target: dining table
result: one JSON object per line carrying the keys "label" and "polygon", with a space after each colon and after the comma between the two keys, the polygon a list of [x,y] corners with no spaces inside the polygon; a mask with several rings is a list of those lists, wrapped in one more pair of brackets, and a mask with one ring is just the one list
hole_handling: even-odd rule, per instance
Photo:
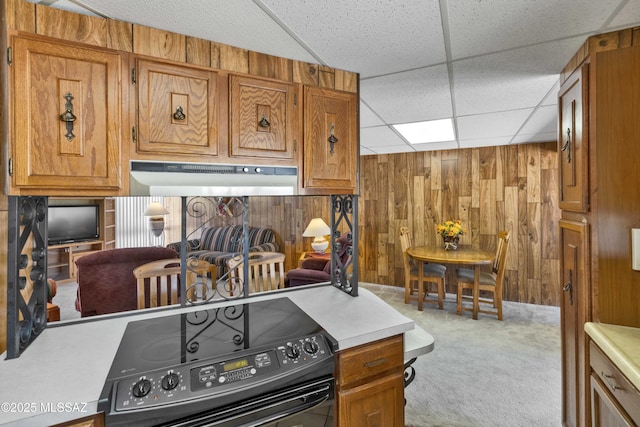
{"label": "dining table", "polygon": [[[428,246],[415,246],[408,249],[407,254],[420,263],[418,271],[419,283],[423,283],[424,271],[424,263],[433,263],[457,265],[473,266],[474,273],[473,304],[472,318],[477,320],[479,307],[479,278],[482,265],[490,265],[495,261],[496,253],[469,246],[460,246],[455,250],[446,250],[442,245],[430,245]],[[421,303],[422,295],[419,295],[419,304]],[[459,310],[457,314],[462,314]]]}

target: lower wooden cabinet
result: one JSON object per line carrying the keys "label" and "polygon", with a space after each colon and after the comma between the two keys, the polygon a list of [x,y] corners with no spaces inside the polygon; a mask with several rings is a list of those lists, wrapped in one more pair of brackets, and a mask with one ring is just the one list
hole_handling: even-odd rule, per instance
{"label": "lower wooden cabinet", "polygon": [[591,399],[592,419],[591,426],[596,427],[640,426],[640,393],[626,378],[622,373],[600,349],[595,343],[590,342],[589,351],[589,356],[591,371]]}
{"label": "lower wooden cabinet", "polygon": [[337,398],[338,427],[358,427],[362,426],[377,427],[404,427],[404,356],[403,336],[401,335],[357,347],[338,353],[338,360],[336,377],[337,389]]}

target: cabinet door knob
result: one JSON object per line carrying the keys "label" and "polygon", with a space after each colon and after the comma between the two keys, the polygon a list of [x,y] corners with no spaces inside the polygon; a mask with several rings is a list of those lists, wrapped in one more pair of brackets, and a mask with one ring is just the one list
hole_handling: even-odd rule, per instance
{"label": "cabinet door knob", "polygon": [[565,292],[569,291],[569,299],[570,305],[573,305],[573,286],[572,282],[573,276],[571,268],[569,271],[569,282],[564,285],[563,287],[563,291]]}
{"label": "cabinet door knob", "polygon": [[173,117],[175,120],[182,121],[186,119],[186,115],[184,114],[183,109],[181,106],[178,106],[175,112],[174,111]]}
{"label": "cabinet door knob", "polygon": [[330,127],[330,135],[328,139],[328,141],[330,145],[330,154],[333,155],[334,153],[334,144],[338,142],[338,138],[334,135],[335,129],[335,124],[331,122]]}

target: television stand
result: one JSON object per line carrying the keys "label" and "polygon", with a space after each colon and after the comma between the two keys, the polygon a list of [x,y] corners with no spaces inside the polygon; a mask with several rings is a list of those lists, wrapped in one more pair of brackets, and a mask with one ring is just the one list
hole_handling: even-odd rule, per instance
{"label": "television stand", "polygon": [[80,257],[104,249],[104,240],[91,240],[78,242],[64,243],[48,246],[47,276],[62,283],[67,282],[71,282],[76,280],[76,270],[75,261]]}

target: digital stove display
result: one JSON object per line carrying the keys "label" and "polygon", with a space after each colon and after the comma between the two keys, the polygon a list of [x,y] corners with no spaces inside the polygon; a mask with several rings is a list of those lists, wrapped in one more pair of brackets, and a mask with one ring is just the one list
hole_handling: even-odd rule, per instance
{"label": "digital stove display", "polygon": [[131,322],[127,326],[108,377],[112,379],[145,371],[228,355],[243,350],[267,348],[277,344],[302,337],[324,332],[320,326],[287,297],[277,299],[254,302],[196,311],[187,313]]}

